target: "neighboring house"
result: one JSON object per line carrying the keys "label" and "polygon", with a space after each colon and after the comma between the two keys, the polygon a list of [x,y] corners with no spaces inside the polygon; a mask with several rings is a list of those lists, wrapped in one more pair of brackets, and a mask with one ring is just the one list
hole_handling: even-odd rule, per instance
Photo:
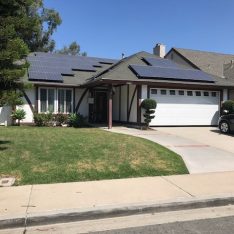
{"label": "neighboring house", "polygon": [[[198,67],[182,57],[174,62],[169,60],[178,55],[171,55],[173,48],[166,56],[168,59],[161,58],[165,55],[165,47],[158,43],[154,49],[155,55],[145,52],[140,52],[120,60],[86,57],[79,57],[64,55],[44,53],[33,53],[28,56],[28,60],[31,65],[23,81],[33,84],[33,88],[25,93],[25,103],[22,107],[26,110],[27,116],[23,123],[33,123],[33,112],[74,113],[80,113],[88,118],[90,123],[106,123],[110,129],[113,121],[116,122],[140,125],[144,123],[143,112],[140,107],[141,101],[146,98],[152,98],[156,100],[158,104],[155,115],[157,116],[152,120],[151,125],[155,126],[206,125],[217,125],[218,118],[220,113],[220,106],[222,101],[228,99],[228,95],[234,90],[234,80],[230,79],[225,79],[216,74],[209,74],[204,71],[199,70]],[[0,123],[6,123],[8,117],[7,112],[0,108]]]}

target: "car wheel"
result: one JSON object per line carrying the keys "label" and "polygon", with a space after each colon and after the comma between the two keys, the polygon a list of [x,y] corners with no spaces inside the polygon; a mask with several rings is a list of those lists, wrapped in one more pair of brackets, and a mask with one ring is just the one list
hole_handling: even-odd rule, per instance
{"label": "car wheel", "polygon": [[229,124],[226,122],[224,121],[220,123],[219,127],[221,132],[224,133],[229,133],[230,129]]}

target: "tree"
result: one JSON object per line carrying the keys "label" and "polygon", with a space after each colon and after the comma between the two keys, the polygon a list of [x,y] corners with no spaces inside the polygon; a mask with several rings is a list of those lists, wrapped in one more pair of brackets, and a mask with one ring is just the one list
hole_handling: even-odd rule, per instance
{"label": "tree", "polygon": [[18,126],[20,126],[20,121],[24,119],[25,119],[26,115],[26,112],[22,109],[18,109],[16,110],[11,114],[13,115],[11,115],[14,120],[18,120]]}
{"label": "tree", "polygon": [[144,110],[145,108],[145,113],[142,115],[145,117],[144,121],[146,124],[148,129],[150,121],[156,116],[152,115],[155,113],[155,110],[157,106],[157,102],[155,100],[151,99],[144,99],[141,104],[141,106]]}
{"label": "tree", "polygon": [[6,105],[10,105],[12,106],[22,104],[22,91],[25,87],[20,81],[20,78],[24,76],[26,69],[28,65],[25,58],[30,51],[52,51],[56,43],[50,38],[54,31],[61,22],[59,15],[56,11],[44,8],[42,0],[0,0],[0,106]]}
{"label": "tree", "polygon": [[71,43],[68,47],[66,46],[64,46],[61,50],[57,50],[56,52],[61,54],[72,55],[76,55],[87,56],[87,53],[85,52],[80,53],[80,45],[76,43],[78,42],[75,41]]}
{"label": "tree", "polygon": [[[225,114],[229,113],[227,114],[233,114],[234,112],[234,100],[228,100],[224,102],[223,101],[222,108],[222,112]],[[227,113],[224,112],[227,111]]]}

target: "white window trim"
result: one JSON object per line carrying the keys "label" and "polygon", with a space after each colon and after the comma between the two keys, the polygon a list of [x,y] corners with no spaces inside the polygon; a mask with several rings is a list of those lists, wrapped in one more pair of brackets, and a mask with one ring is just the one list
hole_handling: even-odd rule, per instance
{"label": "white window trim", "polygon": [[[54,110],[53,114],[62,113],[60,112],[58,112],[58,90],[71,90],[71,113],[73,113],[73,107],[74,93],[72,88],[60,88],[45,86],[47,87],[39,87],[38,90],[38,113],[47,113],[45,112],[41,112],[41,97],[40,95],[41,89],[45,89],[47,90],[47,94],[46,107],[48,110],[48,89],[53,89],[54,91]],[[66,93],[65,91],[64,109],[66,110]],[[69,114],[69,112],[63,112],[65,114]]]}

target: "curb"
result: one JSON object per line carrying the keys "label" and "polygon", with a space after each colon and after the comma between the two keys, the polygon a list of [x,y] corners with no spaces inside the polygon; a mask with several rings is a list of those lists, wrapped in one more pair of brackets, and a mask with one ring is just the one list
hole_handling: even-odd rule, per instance
{"label": "curb", "polygon": [[122,207],[118,207],[99,209],[84,211],[70,211],[64,212],[60,211],[48,214],[48,213],[32,216],[15,218],[7,219],[0,220],[0,229],[15,228],[23,228],[29,226],[35,226],[51,224],[71,222],[97,219],[110,218],[122,216],[127,216],[139,214],[150,213],[158,213],[163,212],[183,210],[203,208],[210,207],[214,207],[230,205],[234,205],[234,197],[227,197],[223,198],[214,198],[198,200],[199,199],[182,202],[175,202],[158,204],[136,205],[132,205]]}

